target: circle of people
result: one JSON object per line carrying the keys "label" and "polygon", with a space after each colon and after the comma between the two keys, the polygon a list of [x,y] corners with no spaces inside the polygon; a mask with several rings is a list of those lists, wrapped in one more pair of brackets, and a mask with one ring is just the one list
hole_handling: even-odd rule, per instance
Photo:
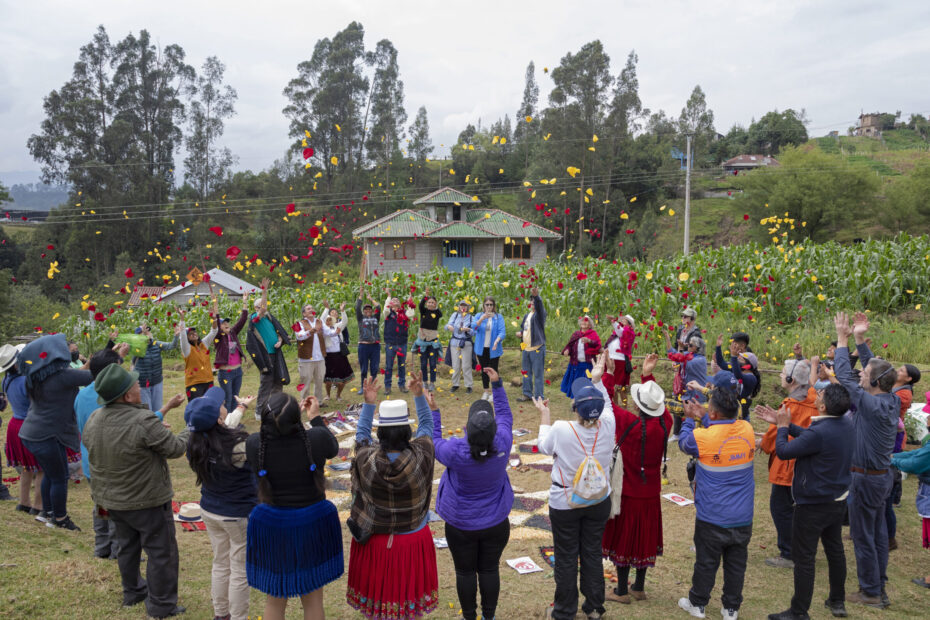
{"label": "circle of people", "polygon": [[[836,340],[823,358],[805,359],[798,347],[779,375],[786,397],[778,410],[760,405],[752,411],[771,427],[757,434],[747,420],[760,384],[758,361],[744,332],[718,338],[710,377],[703,338],[693,308],[684,309],[673,340],[666,334],[667,358],[676,364],[671,396],[653,378],[658,354],[646,355],[638,383],[631,383],[635,320],[630,315],[610,319],[612,331],[604,344],[586,316],[561,352],[569,361],[560,389],[571,399],[572,419],[553,421],[543,391],[546,308],[535,287],[519,329],[523,381],[520,401],[533,401],[539,412],[538,452],[553,457],[548,503],[553,538],[555,592],[543,615],[558,619],[574,618],[579,606],[588,619],[601,618],[608,600],[623,605],[646,600],[646,572],[664,552],[660,496],[668,445],[674,443],[691,458],[687,469],[696,507],[692,588],[677,603],[691,617],[704,618],[719,566],[723,562],[722,617],[738,618],[754,514],[753,460],[757,449],[769,455],[770,509],[780,552],[766,564],[795,570],[791,607],[769,619],[807,618],[813,594],[816,548],[821,540],[828,560],[829,596],[824,604],[836,617],[846,617],[846,601],[885,609],[889,547],[895,548],[893,503],[900,501],[900,471],[919,474],[917,508],[923,519],[923,545],[930,548],[930,445],[903,453],[903,417],[921,372],[909,364],[896,369],[869,349],[867,315],[835,315]],[[319,411],[352,381],[345,304],[317,313],[309,303],[294,326],[302,388],[298,399],[282,391],[290,380],[282,348],[291,337],[268,308],[266,280],[250,314],[247,295],[237,320],[220,317],[214,297],[212,330],[203,337],[185,326],[183,310],[172,341],[159,341],[144,323],[135,332],[148,338],[146,350],[124,369],[130,345],[111,341],[85,361],[63,335],[46,335],[26,345],[0,347],[3,395],[14,413],[7,432],[6,457],[21,473],[18,510],[51,527],[80,530],[67,513],[69,463],[80,462],[91,487],[96,556],[118,560],[125,607],[143,603],[150,617],[166,618],[186,611],[178,602],[178,554],[167,460],[186,456],[201,488],[200,512],[214,551],[211,594],[216,619],[246,619],[250,587],[265,593],[264,619],[283,619],[288,599],[299,596],[306,618],[324,618],[323,587],[345,572],[341,527],[336,506],[326,499],[324,468],[340,447]],[[351,467],[350,554],[345,601],[368,618],[414,618],[433,612],[439,603],[436,553],[429,522],[435,460],[445,466],[436,494],[435,511],[443,519],[463,618],[481,618],[495,619],[500,589],[499,561],[508,542],[514,493],[507,473],[513,441],[513,416],[498,368],[506,326],[491,297],[475,315],[465,300],[444,326],[451,333],[446,358],[453,370],[451,391],[473,389],[473,372],[479,372],[485,393],[469,407],[465,437],[444,437],[435,390],[441,311],[428,290],[418,305],[389,295],[384,305],[384,395],[390,395],[395,361],[398,391],[413,393],[416,420],[404,400],[379,400],[382,308],[361,286],[355,307],[363,398]],[[185,361],[185,429],[176,434],[161,420],[184,402],[182,393],[163,401],[162,352],[179,347]],[[860,589],[847,595],[842,526],[849,523]],[[261,374],[257,398],[239,396],[246,352]],[[420,371],[407,374],[405,366],[414,308],[420,311],[413,351],[420,355]],[[240,421],[253,403],[261,431],[248,435]],[[602,558],[617,566],[617,586],[605,588]],[[148,557],[145,579],[140,572],[141,551]],[[248,325],[245,352],[238,335]],[[913,581],[930,589],[930,576]]]}

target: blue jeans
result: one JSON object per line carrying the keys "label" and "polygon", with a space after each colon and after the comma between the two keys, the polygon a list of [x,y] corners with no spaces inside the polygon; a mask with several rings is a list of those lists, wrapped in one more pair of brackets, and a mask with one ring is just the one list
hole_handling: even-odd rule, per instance
{"label": "blue jeans", "polygon": [[850,526],[850,533],[853,540],[859,586],[862,591],[869,596],[879,596],[887,580],[888,546],[888,532],[885,520],[885,504],[892,487],[892,475],[888,473],[881,475],[870,475],[852,472],[848,501]]}
{"label": "blue jeans", "polygon": [[239,395],[242,383],[243,372],[241,366],[231,370],[219,370],[218,373],[219,386],[223,389],[225,396],[225,405],[228,412],[232,412],[237,405],[235,397]]}
{"label": "blue jeans", "polygon": [[407,344],[397,345],[385,344],[385,380],[384,384],[386,389],[390,389],[392,380],[394,362],[396,356],[398,367],[398,387],[404,387],[406,381],[405,372]]}
{"label": "blue jeans", "polygon": [[159,411],[163,406],[163,382],[161,382],[144,387],[140,381],[141,399],[142,403],[152,411]]}
{"label": "blue jeans", "polygon": [[546,347],[543,344],[538,350],[529,352],[523,351],[522,356],[521,370],[523,375],[522,393],[527,397],[543,397],[543,390]]}
{"label": "blue jeans", "polygon": [[432,347],[428,347],[426,351],[420,353],[420,369],[423,381],[427,382],[429,372],[429,383],[435,383],[436,379],[436,368],[440,349]]}
{"label": "blue jeans", "polygon": [[357,347],[362,383],[368,375],[375,377],[379,372],[381,344],[358,344]]}
{"label": "blue jeans", "polygon": [[41,492],[43,503],[43,508],[46,512],[53,513],[56,519],[64,519],[67,515],[67,499],[69,476],[69,468],[65,446],[53,437],[42,441],[32,441],[21,439],[24,446],[32,453],[42,470],[44,474],[41,486]]}

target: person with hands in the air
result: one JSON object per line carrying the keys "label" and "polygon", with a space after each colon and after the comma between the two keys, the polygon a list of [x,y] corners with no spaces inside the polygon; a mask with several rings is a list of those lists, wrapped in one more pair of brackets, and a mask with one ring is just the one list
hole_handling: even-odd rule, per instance
{"label": "person with hands in the air", "polygon": [[608,351],[609,359],[613,364],[613,380],[616,396],[625,408],[627,404],[627,394],[633,369],[632,360],[632,353],[635,336],[634,326],[635,322],[632,316],[627,315],[619,317],[609,317],[612,331],[603,347]]}
{"label": "person with hands in the air", "polygon": [[[491,297],[486,297],[483,302],[483,310],[481,314],[476,313],[472,318],[472,327],[474,334],[474,345],[478,361],[482,368],[491,368],[496,371],[499,367],[499,362],[503,353],[502,343],[506,335],[506,328],[503,316],[498,312],[495,299]],[[484,391],[482,398],[487,401],[491,401],[490,380],[488,374],[482,373],[481,377]]]}
{"label": "person with hands in the air", "polygon": [[[179,330],[175,330],[174,336],[171,341],[162,341],[155,338],[149,325],[144,322],[135,329],[135,333],[146,337],[147,343],[144,357],[134,357],[131,362],[133,370],[139,373],[139,379],[142,392],[142,402],[153,411],[159,411],[163,404],[163,369],[162,352],[177,349],[180,340]],[[112,342],[119,334],[115,330],[110,336]]]}
{"label": "person with hands in the air", "polygon": [[190,402],[185,411],[185,422],[190,433],[187,448],[187,458],[201,488],[200,503],[203,521],[210,539],[213,555],[211,592],[215,617],[233,620],[246,620],[249,614],[249,586],[246,575],[246,551],[248,516],[258,502],[255,478],[246,458],[246,441],[248,433],[238,428],[238,420],[254,399],[250,398],[239,399],[235,410],[227,411],[225,404],[225,391],[218,387],[212,387],[201,397]]}
{"label": "person with hands in the air", "polygon": [[514,494],[506,471],[513,440],[512,430],[513,418],[503,382],[495,369],[486,367],[481,371],[486,375],[493,389],[493,404],[482,398],[474,402],[469,409],[464,438],[444,439],[440,412],[433,393],[427,391],[426,396],[433,418],[433,439],[437,460],[446,467],[439,484],[436,500],[436,511],[445,520],[445,533],[455,568],[456,586],[464,620],[474,620],[477,616],[477,595],[480,589],[482,618],[495,618],[500,588],[499,562],[510,535],[509,514],[513,504]]}
{"label": "person with hands in the air", "polygon": [[685,417],[678,440],[679,448],[685,453],[697,459],[695,478],[695,494],[696,518],[694,532],[696,555],[691,588],[687,597],[679,599],[678,605],[693,617],[704,618],[722,557],[724,577],[721,614],[725,620],[736,620],[743,599],[742,592],[748,556],[748,546],[752,533],[754,489],[753,462],[755,451],[755,438],[752,427],[747,421],[738,419],[740,409],[737,395],[732,390],[716,389],[711,392],[708,408],[693,400],[683,403]]}
{"label": "person with hands in the air", "polygon": [[[357,350],[362,382],[363,386],[368,376],[375,377],[379,374],[381,348],[380,319],[382,310],[380,304],[374,300],[370,293],[366,293],[363,283],[360,283],[357,299],[355,305],[355,312],[358,325],[358,343]],[[357,392],[362,393],[364,387],[360,387]],[[367,298],[367,302],[363,303],[363,296]]]}
{"label": "person with hands in the air", "polygon": [[749,335],[744,332],[734,332],[730,338],[728,346],[728,360],[724,358],[722,348],[725,338],[722,334],[718,336],[715,349],[714,361],[719,370],[730,371],[738,381],[742,415],[743,419],[749,420],[752,401],[760,391],[761,383],[761,376],[758,371],[758,358],[749,348]]}
{"label": "person with hands in the air", "polygon": [[397,365],[397,384],[400,392],[407,393],[406,380],[406,362],[410,321],[415,315],[414,305],[412,299],[403,302],[399,297],[393,297],[388,289],[387,292],[388,298],[385,305],[387,312],[384,318],[385,369],[384,377],[385,395],[390,395],[395,361]]}
{"label": "person with hands in the air", "polygon": [[[673,385],[673,394],[682,402],[693,400],[701,404],[705,403],[707,399],[703,392],[687,387],[693,380],[698,385],[703,386],[707,384],[707,361],[705,355],[705,341],[698,335],[693,335],[689,338],[686,350],[682,352],[672,346],[667,332],[663,332],[667,353],[667,358],[677,364]],[[676,411],[674,428],[671,439],[678,438],[683,417]]]}
{"label": "person with hands in the air", "polygon": [[792,556],[794,560],[794,592],[789,610],[769,615],[769,620],[800,620],[808,618],[815,578],[815,564],[818,542],[822,541],[828,564],[830,589],[826,605],[836,617],[846,617],[845,600],[846,561],[842,537],[842,529],[850,480],[853,445],[848,439],[853,434],[853,423],[846,414],[850,403],[848,392],[842,385],[832,384],[817,393],[815,400],[817,414],[807,429],[792,423],[788,404],[783,404],[778,411],[762,405],[756,408],[757,417],[777,426],[776,455],[784,461],[794,461],[795,467],[792,485],[792,496],[795,504],[791,541]]}
{"label": "person with hands in the air", "polygon": [[186,312],[180,309],[178,313],[180,320],[175,333],[180,336],[180,349],[185,362],[185,384],[186,394],[189,401],[203,396],[209,388],[213,386],[213,373],[209,350],[213,343],[218,329],[214,324],[202,340],[195,327],[186,327],[185,322]]}
{"label": "person with hands in the air", "polygon": [[[323,331],[326,352],[325,363],[325,373],[326,401],[331,397],[332,386],[336,386],[337,392],[335,400],[341,402],[341,396],[347,384],[353,380],[354,373],[348,359],[348,347],[344,339],[344,332],[348,319],[345,309],[345,302],[341,302],[338,310],[334,308],[324,312]],[[338,318],[334,315],[339,314]]]}
{"label": "person with hands in the air", "polygon": [[260,419],[261,413],[271,395],[282,391],[284,386],[291,382],[286,360],[281,350],[282,346],[290,344],[288,333],[270,311],[268,304],[268,292],[271,281],[265,277],[261,282],[262,295],[253,305],[255,311],[250,317],[246,345],[246,349],[260,373],[260,380],[256,406],[256,419]]}
{"label": "person with hands in the air", "polygon": [[240,393],[243,375],[241,366],[244,358],[244,353],[239,341],[239,334],[246,324],[248,316],[248,307],[249,293],[245,292],[242,298],[243,304],[238,320],[233,324],[229,318],[220,318],[217,297],[213,295],[213,309],[215,325],[218,331],[213,342],[214,356],[214,367],[217,371],[217,378],[220,388],[224,391],[226,409],[231,412],[236,406],[236,398]]}
{"label": "person with hands in the air", "polygon": [[420,371],[426,384],[424,388],[430,391],[435,390],[436,372],[437,363],[442,351],[442,346],[439,340],[439,322],[443,315],[442,311],[439,307],[437,298],[432,295],[428,286],[418,308],[420,313],[417,338],[414,344],[414,350],[420,355]]}
{"label": "person with hands in the air", "polygon": [[[260,412],[261,420],[260,432],[249,436],[245,443],[247,460],[258,480],[258,504],[249,515],[247,533],[246,570],[249,585],[266,594],[263,617],[269,620],[284,620],[288,598],[300,597],[305,619],[324,619],[323,586],[339,578],[344,572],[342,537],[337,508],[326,498],[324,468],[327,460],[338,455],[338,442],[319,414],[319,402],[311,395],[299,403],[293,396],[280,392],[271,395]],[[309,421],[309,429],[305,427],[304,416]]]}
{"label": "person with hands in the air", "polygon": [[300,393],[300,399],[306,398],[312,391],[320,403],[324,402],[325,357],[326,349],[323,329],[324,325],[322,319],[317,316],[314,306],[308,303],[302,307],[302,316],[293,326],[297,343],[298,365],[300,381],[303,387]]}
{"label": "person with hands in the air", "polygon": [[[348,526],[352,536],[346,597],[348,604],[368,618],[383,618],[389,611],[395,619],[412,619],[431,613],[438,605],[438,579],[435,548],[427,520],[432,489],[434,468],[433,417],[424,393],[423,378],[419,373],[411,373],[409,388],[414,397],[418,422],[416,433],[412,431],[406,400],[385,400],[378,405],[379,382],[376,377],[368,377],[363,385],[364,403],[357,428],[355,454],[351,469],[351,478],[353,498]],[[372,441],[372,425],[377,425],[378,443]],[[379,418],[373,419],[377,405]]]}
{"label": "person with hands in the air", "polygon": [[[869,322],[865,313],[857,313],[851,327],[847,313],[841,312],[834,317],[837,340],[834,366],[837,378],[850,394],[854,429],[853,438],[854,446],[848,504],[850,529],[855,553],[859,591],[847,596],[847,601],[883,609],[891,604],[886,592],[888,553],[888,534],[885,515],[885,504],[892,487],[891,458],[894,448],[900,412],[900,398],[892,392],[896,377],[895,369],[888,361],[872,356],[866,340]],[[853,373],[848,344],[849,336],[854,337],[862,368],[858,381]]]}
{"label": "person with hands in the air", "polygon": [[[617,568],[618,582],[616,588],[607,591],[606,599],[630,605],[632,599],[645,600],[645,578],[648,567],[655,566],[656,558],[663,554],[662,512],[660,499],[663,464],[668,444],[667,440],[673,424],[672,416],[666,409],[664,392],[652,375],[659,355],[652,353],[646,356],[642,366],[641,383],[635,383],[629,389],[635,408],[631,411],[611,402],[616,421],[615,444],[620,448],[613,468],[622,468],[621,487],[613,488],[611,518],[606,525],[602,542],[603,557],[614,563]],[[635,582],[630,590],[628,580],[631,568],[636,570]],[[614,375],[607,373],[601,381],[606,385]]]}
{"label": "person with hands in the air", "polygon": [[548,401],[538,398],[533,401],[540,413],[538,448],[540,453],[554,456],[549,495],[549,513],[552,526],[555,561],[554,574],[556,586],[553,605],[547,608],[547,617],[565,620],[574,618],[578,608],[579,581],[578,577],[580,560],[580,590],[585,599],[581,609],[590,620],[598,620],[604,612],[605,588],[601,557],[603,532],[611,511],[609,475],[614,445],[616,422],[606,389],[601,382],[605,372],[607,354],[602,352],[591,370],[591,378],[577,377],[571,387],[573,419],[551,422]]}

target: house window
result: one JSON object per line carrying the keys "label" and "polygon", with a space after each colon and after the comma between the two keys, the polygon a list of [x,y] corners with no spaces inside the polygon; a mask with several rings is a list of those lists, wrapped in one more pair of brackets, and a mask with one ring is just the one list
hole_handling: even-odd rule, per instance
{"label": "house window", "polygon": [[444,257],[449,258],[466,258],[470,257],[471,249],[471,242],[463,240],[448,240],[444,245]]}
{"label": "house window", "polygon": [[528,243],[522,242],[505,243],[504,246],[503,255],[504,259],[531,259],[531,247]]}
{"label": "house window", "polygon": [[396,259],[411,259],[415,258],[415,243],[411,241],[397,241],[393,242],[389,242],[389,251],[391,254],[391,258]]}
{"label": "house window", "polygon": [[462,205],[452,205],[452,221],[462,221]]}

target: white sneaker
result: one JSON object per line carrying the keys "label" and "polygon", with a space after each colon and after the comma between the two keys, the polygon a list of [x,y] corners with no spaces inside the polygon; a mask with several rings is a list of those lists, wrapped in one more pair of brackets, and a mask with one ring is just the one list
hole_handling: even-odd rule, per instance
{"label": "white sneaker", "polygon": [[737,620],[738,616],[738,610],[733,609],[721,608],[721,612],[723,620]]}
{"label": "white sneaker", "polygon": [[484,400],[490,402],[492,401],[492,397],[491,393],[487,392],[484,392],[482,396],[482,400]]}
{"label": "white sneaker", "polygon": [[679,437],[680,436],[674,433],[670,435],[668,439],[668,443],[672,443],[678,441]]}
{"label": "white sneaker", "polygon": [[680,608],[688,612],[692,617],[699,618],[705,618],[705,610],[703,606],[696,606],[691,603],[688,597],[679,598],[678,604]]}

